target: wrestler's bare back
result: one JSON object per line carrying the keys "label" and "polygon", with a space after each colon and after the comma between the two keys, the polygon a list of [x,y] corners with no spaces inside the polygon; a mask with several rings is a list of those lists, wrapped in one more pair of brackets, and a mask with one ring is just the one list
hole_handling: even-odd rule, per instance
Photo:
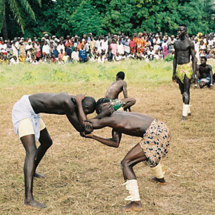
{"label": "wrestler's bare back", "polygon": [[133,136],[142,137],[154,119],[150,116],[134,112],[115,111],[111,116],[102,118],[103,119],[91,119],[92,124],[94,129],[98,129],[104,127],[110,127],[119,132],[122,133]]}
{"label": "wrestler's bare back", "polygon": [[35,113],[40,113],[59,114],[61,115],[74,112],[75,108],[74,102],[75,100],[73,96],[69,95],[66,93],[61,93],[57,94],[53,93],[37,93],[39,94],[34,94],[29,96],[29,99],[33,109],[34,109]]}
{"label": "wrestler's bare back", "polygon": [[113,99],[117,99],[120,92],[123,91],[123,86],[126,86],[127,85],[125,81],[123,80],[118,80],[114,82],[113,82],[110,87],[107,91],[105,97],[108,98]]}

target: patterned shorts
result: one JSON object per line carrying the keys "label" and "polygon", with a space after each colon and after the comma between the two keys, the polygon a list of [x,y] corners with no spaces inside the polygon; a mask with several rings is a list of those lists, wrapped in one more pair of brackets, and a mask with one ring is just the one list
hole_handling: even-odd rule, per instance
{"label": "patterned shorts", "polygon": [[176,74],[176,76],[180,79],[181,83],[184,83],[184,76],[186,75],[188,79],[191,79],[192,77],[193,72],[192,68],[192,64],[191,62],[187,64],[177,65]]}
{"label": "patterned shorts", "polygon": [[162,122],[156,119],[155,119],[151,124],[144,135],[142,141],[141,139],[140,145],[147,159],[146,161],[147,165],[151,165],[149,166],[154,167],[160,162],[161,158],[164,158],[168,152],[168,148],[170,143],[170,132],[167,126]]}

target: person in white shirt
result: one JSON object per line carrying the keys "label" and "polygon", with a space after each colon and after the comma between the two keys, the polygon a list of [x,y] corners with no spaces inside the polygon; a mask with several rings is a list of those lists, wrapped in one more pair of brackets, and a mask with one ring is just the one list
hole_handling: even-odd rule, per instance
{"label": "person in white shirt", "polygon": [[79,60],[79,50],[78,52],[77,47],[75,47],[72,53],[71,57],[73,61],[78,62]]}
{"label": "person in white shirt", "polygon": [[117,45],[117,48],[119,55],[122,55],[120,56],[124,55],[124,46],[121,42],[121,41],[120,39]]}
{"label": "person in white shirt", "polygon": [[59,44],[57,45],[57,49],[60,54],[61,52],[61,48],[63,51],[63,55],[65,52],[65,47],[62,40],[61,40]]}

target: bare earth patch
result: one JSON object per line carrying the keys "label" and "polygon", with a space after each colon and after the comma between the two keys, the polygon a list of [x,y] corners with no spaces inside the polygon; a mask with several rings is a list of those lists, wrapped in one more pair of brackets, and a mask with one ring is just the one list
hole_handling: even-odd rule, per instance
{"label": "bare earth patch", "polygon": [[[18,87],[11,89],[9,93],[1,91],[0,100],[1,122],[0,126],[1,140],[0,149],[1,153],[0,166],[0,214],[5,215],[21,214],[26,215],[38,214],[43,215],[52,214],[61,215],[116,215],[126,214],[120,208],[126,204],[124,200],[128,193],[122,185],[124,181],[121,173],[120,162],[130,148],[140,141],[140,138],[135,138],[123,135],[121,144],[118,149],[113,149],[91,140],[82,138],[69,123],[65,116],[58,116],[41,114],[54,143],[40,164],[38,171],[46,175],[46,179],[36,179],[34,183],[34,193],[35,199],[46,204],[48,208],[41,210],[30,209],[23,205],[24,192],[23,165],[25,154],[24,149],[19,140],[13,131],[11,120],[11,110],[14,103],[24,94],[40,92],[56,92],[55,88],[51,86],[27,87],[26,88]],[[140,194],[145,211],[130,214],[179,215],[177,214],[195,215],[199,214],[206,215],[215,215],[215,131],[214,110],[215,104],[214,89],[191,89],[192,116],[185,122],[181,122],[182,102],[178,87],[172,83],[147,88],[144,84],[128,83],[128,90],[129,96],[136,98],[137,102],[132,110],[148,114],[165,122],[171,130],[172,139],[169,154],[163,161],[166,174],[167,186],[157,185],[150,180],[153,176],[151,170],[143,164],[138,164],[135,168],[138,179]],[[100,85],[96,89],[94,86],[91,94],[92,84],[86,83],[85,92],[88,88],[88,94],[98,99],[104,95],[108,84]],[[57,92],[66,91],[74,94],[83,93],[78,87],[69,89],[60,85]],[[107,137],[111,137],[111,131],[108,127],[95,133]]]}

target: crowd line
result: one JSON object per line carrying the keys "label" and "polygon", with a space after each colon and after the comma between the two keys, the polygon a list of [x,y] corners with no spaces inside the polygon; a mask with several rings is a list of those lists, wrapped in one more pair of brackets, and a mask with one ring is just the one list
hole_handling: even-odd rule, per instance
{"label": "crowd line", "polygon": [[[95,36],[90,33],[89,34],[85,34],[81,37],[76,35],[57,38],[55,35],[50,35],[46,33],[40,39],[36,37],[32,38],[15,37],[13,40],[5,40],[0,36],[0,64],[16,64],[25,62],[33,64],[37,64],[42,62],[55,63],[61,64],[75,62],[81,62],[83,63],[88,61],[102,63],[110,61],[119,61],[129,59],[138,59],[147,61],[172,58],[174,54],[174,42],[179,38],[177,36],[159,33],[156,34],[144,32],[145,33],[135,33],[131,36],[127,36],[122,33],[116,35],[110,34],[106,36]],[[196,57],[199,60],[201,56],[205,56],[208,58],[215,58],[215,34],[211,33],[206,35],[200,33],[190,37],[195,46]]]}

